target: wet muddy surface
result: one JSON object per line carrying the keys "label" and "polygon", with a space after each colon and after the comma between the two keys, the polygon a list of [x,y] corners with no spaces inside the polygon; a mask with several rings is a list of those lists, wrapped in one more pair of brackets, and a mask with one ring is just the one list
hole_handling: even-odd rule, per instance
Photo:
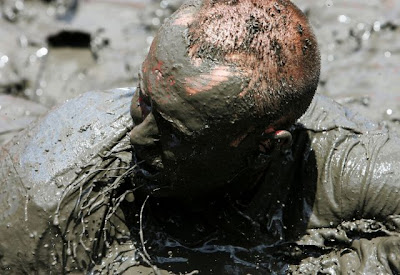
{"label": "wet muddy surface", "polygon": [[[73,0],[47,1],[1,0],[0,9],[0,143],[4,143],[52,108],[87,91],[136,86],[138,80],[137,73],[158,27],[184,0]],[[394,0],[326,0],[320,1],[298,0],[294,2],[306,13],[313,27],[321,49],[322,72],[318,92],[331,97],[379,123],[385,124],[393,130],[399,132],[400,114],[400,19],[400,4]],[[299,261],[298,254],[321,255],[314,258],[315,263],[308,263],[293,272],[308,274],[328,257],[332,263],[338,251],[330,248],[324,251],[292,247],[287,243],[276,246],[280,239],[265,237],[263,242],[253,239],[253,228],[238,228],[232,232],[229,223],[242,224],[245,217],[236,217],[233,210],[222,206],[223,200],[201,211],[175,214],[174,207],[162,207],[164,202],[149,199],[144,216],[147,220],[144,234],[147,250],[153,263],[163,269],[177,273],[190,272],[204,274],[262,274],[271,273],[282,274],[288,272],[288,264]],[[131,220],[131,232],[140,232],[139,218]],[[307,243],[326,233],[322,232],[309,232]],[[358,226],[367,228],[365,234],[375,236],[371,224]],[[132,242],[138,247],[142,246],[139,235]],[[136,207],[141,207],[145,200],[139,196]],[[327,263],[322,271],[329,271],[331,263]],[[337,229],[345,231],[345,224]],[[349,252],[348,258],[356,257]]]}

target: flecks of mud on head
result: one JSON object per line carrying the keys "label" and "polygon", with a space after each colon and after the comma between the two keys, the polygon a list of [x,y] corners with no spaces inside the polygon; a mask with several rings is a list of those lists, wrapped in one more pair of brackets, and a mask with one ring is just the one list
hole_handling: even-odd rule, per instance
{"label": "flecks of mud on head", "polygon": [[320,61],[317,43],[305,15],[289,1],[283,0],[270,1],[248,0],[205,0],[201,9],[193,23],[189,27],[189,54],[192,59],[206,59],[220,61],[235,65],[246,73],[249,85],[240,93],[240,97],[249,97],[254,101],[258,117],[267,114],[271,117],[280,118],[293,103],[300,102],[301,107],[291,111],[296,118],[306,110],[315,92],[319,77],[320,69]]}

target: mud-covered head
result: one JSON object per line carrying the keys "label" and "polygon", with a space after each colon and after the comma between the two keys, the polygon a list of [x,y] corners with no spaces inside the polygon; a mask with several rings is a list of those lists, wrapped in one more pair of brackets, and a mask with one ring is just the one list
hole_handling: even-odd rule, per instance
{"label": "mud-covered head", "polygon": [[137,125],[132,131],[131,138],[139,157],[162,170],[163,182],[177,194],[200,193],[222,186],[248,166],[258,153],[260,138],[265,129],[279,129],[288,127],[306,110],[312,99],[318,82],[320,62],[317,44],[304,15],[290,1],[265,1],[243,0],[232,1],[192,0],[183,5],[160,29],[153,41],[148,55],[142,66],[139,92],[133,100],[132,114]]}
{"label": "mud-covered head", "polygon": [[189,54],[192,59],[212,59],[228,64],[233,64],[239,70],[243,72],[243,78],[247,81],[245,87],[235,87],[235,90],[239,89],[239,97],[252,103],[248,111],[254,116],[262,120],[265,125],[273,124],[282,119],[287,123],[291,124],[304,113],[311,101],[318,83],[320,70],[320,61],[317,43],[305,15],[294,5],[288,0],[270,0],[266,1],[256,0],[204,0],[203,6],[194,21],[189,27]]}

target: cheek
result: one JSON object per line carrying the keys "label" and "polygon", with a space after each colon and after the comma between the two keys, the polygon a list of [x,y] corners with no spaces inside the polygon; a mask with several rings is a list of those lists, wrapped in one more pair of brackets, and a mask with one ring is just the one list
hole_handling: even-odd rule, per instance
{"label": "cheek", "polygon": [[170,133],[166,133],[161,130],[160,132],[161,136],[161,140],[160,138],[162,148],[164,155],[164,157],[170,160],[176,160],[177,158],[182,156],[182,152],[184,151],[184,147],[182,144],[181,140],[175,136],[176,135]]}

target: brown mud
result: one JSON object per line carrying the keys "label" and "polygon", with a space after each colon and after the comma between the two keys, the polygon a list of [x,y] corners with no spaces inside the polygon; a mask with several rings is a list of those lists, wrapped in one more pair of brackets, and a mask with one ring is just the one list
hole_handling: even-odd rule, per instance
{"label": "brown mud", "polygon": [[[5,0],[1,3],[0,38],[0,141],[5,142],[52,107],[87,91],[136,85],[138,70],[149,48],[154,33],[163,21],[182,1],[146,1],[142,0],[112,1],[39,1]],[[367,220],[361,220],[352,224],[338,224],[332,227],[319,230],[309,230],[298,244],[279,243],[279,235],[260,244],[252,226],[246,226],[246,216],[238,216],[238,211],[221,206],[225,201],[216,202],[204,211],[176,214],[174,206],[162,207],[165,201],[150,201],[144,212],[144,218],[149,217],[142,228],[136,219],[130,222],[131,232],[138,232],[144,228],[145,245],[137,233],[132,238],[132,244],[118,246],[109,252],[109,258],[94,268],[93,273],[99,272],[108,273],[114,268],[136,274],[137,269],[129,270],[130,266],[120,266],[124,261],[135,267],[138,263],[130,253],[123,255],[120,251],[132,251],[145,246],[153,264],[176,273],[187,272],[206,274],[283,274],[289,272],[290,263],[297,262],[291,269],[293,273],[306,274],[321,272],[336,272],[342,262],[342,270],[352,273],[354,268],[361,265],[355,251],[376,255],[385,250],[386,245],[380,238],[390,236],[385,242],[397,243],[395,229],[398,222],[397,217],[390,218],[385,224]],[[399,132],[400,114],[399,79],[400,65],[400,4],[393,0],[371,1],[345,0],[327,1],[296,0],[296,4],[306,13],[314,29],[322,54],[322,74],[318,91],[333,98],[394,131]],[[53,207],[55,198],[44,195],[40,204],[46,205],[50,201]],[[372,269],[364,262],[365,270],[375,273],[386,272],[378,268]],[[138,267],[143,274],[158,271]],[[138,197],[137,203],[139,208],[146,199]],[[84,124],[78,136],[85,134]],[[231,223],[239,225],[237,229],[232,229]],[[327,238],[331,240],[331,245],[326,245]],[[82,110],[75,110],[78,117]],[[349,232],[358,233],[348,237]],[[353,262],[348,268],[344,265]],[[43,129],[43,135],[49,130]],[[39,239],[34,234],[32,239]]]}

